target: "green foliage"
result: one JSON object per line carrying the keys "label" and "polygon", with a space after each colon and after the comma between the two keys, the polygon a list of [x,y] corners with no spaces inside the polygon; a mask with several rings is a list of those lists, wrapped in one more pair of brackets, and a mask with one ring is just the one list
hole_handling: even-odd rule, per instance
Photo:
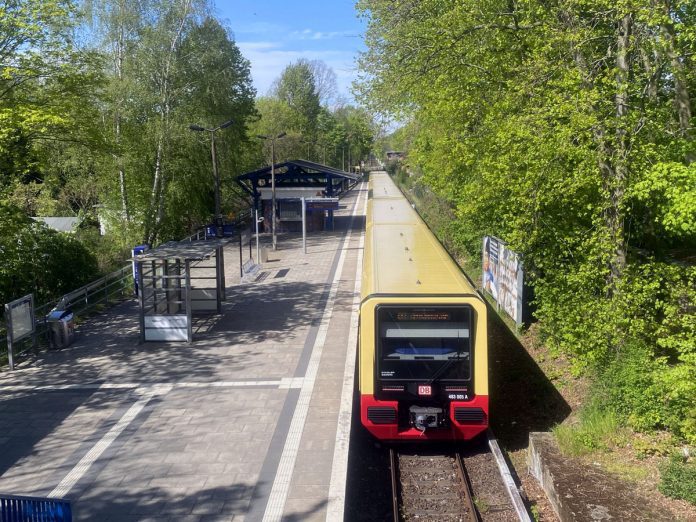
{"label": "green foliage", "polygon": [[635,184],[632,188],[631,194],[646,215],[644,224],[647,233],[651,233],[653,241],[670,239],[678,241],[684,239],[696,242],[696,164],[685,165],[681,163],[658,163],[647,170],[642,180]]}
{"label": "green foliage", "polygon": [[696,207],[693,125],[689,111],[696,88],[694,57],[696,12],[682,2],[657,6],[649,1],[572,3],[439,1],[401,2],[362,0],[357,5],[368,21],[367,50],[360,58],[361,74],[356,90],[370,107],[407,123],[393,138],[408,154],[409,169],[423,173],[420,182],[456,212],[443,242],[465,250],[471,258],[478,259],[482,235],[497,235],[523,255],[527,282],[534,287],[536,311],[545,343],[571,360],[575,373],[588,373],[597,379],[596,395],[607,402],[606,409],[617,421],[641,430],[667,428],[683,440],[693,441],[696,405],[693,248]]}
{"label": "green foliage", "polygon": [[[257,100],[257,108],[261,118],[251,126],[251,134],[274,135],[285,132],[286,136],[275,143],[275,156],[277,162],[301,158],[348,170],[349,166],[354,166],[367,158],[373,146],[376,126],[370,113],[363,109],[348,105],[335,108],[317,105],[322,97],[327,98],[332,91],[331,75],[324,62],[300,60],[287,67],[275,84],[271,95]],[[271,142],[259,143],[256,156],[259,162],[271,163]]]}
{"label": "green foliage", "polygon": [[666,495],[678,499],[684,499],[692,504],[696,505],[696,461],[685,462],[684,458],[679,455],[673,455],[668,462],[661,469],[661,480],[658,487],[661,492]]}
{"label": "green foliage", "polygon": [[309,137],[315,133],[318,116],[320,112],[320,99],[311,65],[308,60],[301,59],[296,62],[287,66],[281,74],[275,89],[275,96],[289,107],[293,116],[291,125],[301,133]]}
{"label": "green foliage", "polygon": [[27,218],[19,208],[0,201],[0,301],[5,303],[29,293],[34,293],[36,301],[40,303],[60,296],[93,280],[99,274],[96,259],[78,239],[71,235],[54,232],[43,225]]}
{"label": "green foliage", "polygon": [[[42,300],[83,284],[83,276],[94,277],[97,266],[106,271],[120,262],[133,244],[181,237],[209,220],[214,204],[209,133],[193,134],[188,127],[192,122],[212,127],[233,117],[234,124],[217,134],[218,160],[222,179],[223,213],[234,212],[249,204],[234,183],[233,176],[259,165],[250,154],[246,124],[256,117],[249,62],[242,56],[227,28],[211,16],[207,0],[154,1],[91,0],[78,5],[68,0],[27,0],[9,3],[0,9],[0,197],[6,208],[20,207],[25,215],[54,215],[75,216],[92,226],[100,219],[107,225],[107,236],[103,238],[87,226],[75,236],[56,235],[31,223],[9,222],[1,240],[5,255],[9,256],[3,275],[3,299],[32,288]],[[44,273],[38,273],[25,263],[29,246],[43,255]]]}

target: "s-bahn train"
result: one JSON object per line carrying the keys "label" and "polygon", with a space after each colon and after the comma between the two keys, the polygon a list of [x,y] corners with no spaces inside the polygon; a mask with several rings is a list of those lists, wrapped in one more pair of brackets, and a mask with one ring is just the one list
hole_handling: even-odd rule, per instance
{"label": "s-bahn train", "polygon": [[359,335],[359,383],[361,422],[376,438],[389,441],[468,440],[486,430],[488,421],[487,309],[484,301],[397,187],[386,172],[376,172],[370,176],[362,282]]}

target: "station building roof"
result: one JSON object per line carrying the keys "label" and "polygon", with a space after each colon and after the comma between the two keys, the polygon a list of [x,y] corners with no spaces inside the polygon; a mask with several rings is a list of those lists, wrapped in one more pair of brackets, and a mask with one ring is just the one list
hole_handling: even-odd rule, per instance
{"label": "station building roof", "polygon": [[32,217],[32,219],[38,222],[42,222],[52,229],[61,232],[70,233],[74,232],[80,223],[80,218],[76,217],[38,217]]}

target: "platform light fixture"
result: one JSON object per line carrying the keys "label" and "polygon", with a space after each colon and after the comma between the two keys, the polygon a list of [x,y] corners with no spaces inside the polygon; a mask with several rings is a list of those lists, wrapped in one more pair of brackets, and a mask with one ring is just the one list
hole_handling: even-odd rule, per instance
{"label": "platform light fixture", "polygon": [[277,229],[276,223],[277,219],[276,204],[275,175],[275,141],[281,139],[286,136],[286,132],[281,132],[275,135],[257,135],[256,137],[265,141],[270,141],[271,145],[271,177],[272,211],[271,221],[272,237],[272,247],[273,251],[277,251],[276,227]]}
{"label": "platform light fixture", "polygon": [[220,190],[220,180],[216,158],[215,137],[215,133],[230,126],[235,122],[231,119],[213,128],[209,129],[199,125],[193,124],[189,125],[189,130],[197,132],[210,132],[211,138],[211,153],[214,179],[215,181],[215,216],[214,220],[216,228],[216,237],[223,237],[223,221],[221,213]]}

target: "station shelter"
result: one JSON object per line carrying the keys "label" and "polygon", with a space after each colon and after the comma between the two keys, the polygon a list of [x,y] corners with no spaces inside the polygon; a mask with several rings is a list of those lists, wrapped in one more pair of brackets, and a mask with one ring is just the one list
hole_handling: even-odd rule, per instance
{"label": "station shelter", "polygon": [[[333,210],[331,205],[321,205],[321,200],[333,201],[359,181],[359,176],[332,167],[304,160],[292,160],[275,165],[276,212],[278,232],[300,232],[302,228],[302,198],[313,201],[312,205],[307,205],[307,232],[333,229]],[[271,224],[272,190],[272,180],[271,165],[239,176],[236,181],[253,199],[255,208],[264,219],[263,223],[264,231],[269,233]]]}
{"label": "station shelter", "polygon": [[222,303],[225,299],[225,282],[223,248],[229,239],[170,242],[133,256],[134,272],[137,278],[140,309],[140,342],[153,341],[178,341],[193,342],[193,314],[222,313]]}

